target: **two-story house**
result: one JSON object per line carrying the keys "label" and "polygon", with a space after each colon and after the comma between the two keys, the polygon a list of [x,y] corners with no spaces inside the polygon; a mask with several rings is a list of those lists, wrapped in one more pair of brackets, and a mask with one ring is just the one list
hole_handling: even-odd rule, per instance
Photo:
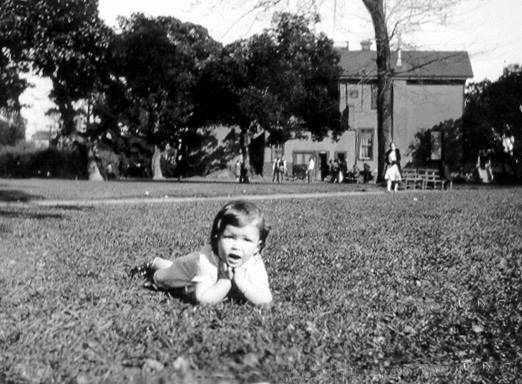
{"label": "two-story house", "polygon": [[[463,115],[465,81],[473,76],[471,65],[467,52],[459,51],[452,52],[440,51],[396,51],[391,54],[391,63],[394,74],[392,81],[392,138],[403,155],[403,166],[410,161],[408,150],[415,138],[415,134],[421,130],[428,129],[445,120],[459,118]],[[342,73],[339,83],[339,106],[342,116],[342,124],[347,124],[347,129],[337,142],[330,137],[317,142],[309,139],[289,140],[283,146],[266,148],[264,153],[265,173],[269,174],[270,164],[276,156],[285,158],[291,173],[294,166],[304,166],[312,155],[316,161],[316,178],[321,179],[321,171],[329,161],[340,157],[344,159],[349,169],[356,163],[361,170],[364,164],[368,164],[372,170],[377,170],[377,78],[376,53],[365,43],[362,50],[352,51],[346,48],[339,48],[340,62]]]}

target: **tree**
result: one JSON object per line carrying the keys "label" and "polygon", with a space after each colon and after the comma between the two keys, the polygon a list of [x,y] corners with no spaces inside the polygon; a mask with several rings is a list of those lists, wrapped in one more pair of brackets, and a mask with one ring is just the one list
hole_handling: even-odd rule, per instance
{"label": "tree", "polygon": [[250,164],[248,146],[253,136],[266,132],[270,133],[270,141],[281,144],[293,135],[309,130],[315,138],[322,138],[332,131],[336,136],[341,130],[338,107],[337,82],[340,71],[338,64],[339,59],[333,48],[333,43],[324,35],[314,35],[309,24],[317,20],[285,13],[277,15],[273,27],[247,40],[235,42],[225,47],[220,58],[208,66],[199,86],[199,100],[207,121],[239,126],[240,134],[239,138],[243,163],[242,174],[246,174]]}
{"label": "tree", "polygon": [[61,134],[66,137],[75,131],[75,124],[74,119],[77,114],[74,104],[78,101],[89,97],[94,90],[104,63],[111,31],[101,20],[98,15],[98,0],[21,0],[15,1],[9,0],[12,5],[9,9],[11,16],[19,25],[20,29],[13,32],[19,35],[23,52],[22,56],[37,73],[51,79],[53,87],[49,97],[57,104],[62,120]]}
{"label": "tree", "polygon": [[9,118],[5,120],[0,116],[0,146],[14,146],[19,142],[25,140],[25,123],[19,112],[9,113]]}
{"label": "tree", "polygon": [[432,160],[431,158],[433,147],[433,132],[440,133],[441,142],[442,158],[447,166],[452,170],[460,170],[463,166],[463,135],[462,119],[455,120],[451,119],[439,123],[429,129],[421,130],[415,134],[415,140],[409,147],[412,157],[412,162],[414,167],[438,167],[439,160]]}
{"label": "tree", "polygon": [[462,149],[464,162],[468,164],[475,164],[478,154],[481,149],[487,149],[494,141],[494,132],[487,116],[488,106],[488,102],[484,94],[491,85],[490,80],[486,80],[476,83],[471,83],[466,86],[465,99],[465,105],[463,117],[463,144]]}
{"label": "tree", "polygon": [[390,24],[392,29],[392,36],[398,33],[412,32],[421,27],[422,23],[427,21],[427,18],[435,18],[439,15],[444,15],[452,5],[456,4],[457,0],[431,0],[403,1],[399,0],[387,2],[386,9],[384,0],[362,0],[371,17],[375,33],[377,56],[377,117],[378,159],[378,177],[382,180],[384,176],[385,164],[385,152],[392,140],[392,83],[393,73],[390,63]]}
{"label": "tree", "polygon": [[21,20],[16,17],[14,11],[19,5],[17,1],[11,0],[3,0],[0,4],[0,82],[2,85],[0,88],[0,105],[3,117],[9,119],[8,115],[20,113],[21,106],[19,101],[19,97],[24,91],[28,85],[27,81],[20,77],[20,72],[27,68],[23,59],[23,50],[24,46],[22,36],[23,29]]}
{"label": "tree", "polygon": [[106,91],[110,103],[113,120],[127,127],[130,135],[143,138],[147,143],[154,147],[153,166],[155,165],[153,172],[156,178],[163,178],[159,166],[159,148],[168,143],[174,143],[188,127],[194,126],[195,110],[193,92],[201,72],[212,56],[220,50],[220,45],[211,38],[203,27],[190,23],[184,23],[173,17],[164,17],[150,18],[140,14],[134,14],[128,19],[120,18],[121,33],[117,35],[113,45],[113,63],[111,72],[115,80]]}
{"label": "tree", "polygon": [[[495,82],[485,81],[478,83],[473,83],[468,86],[464,118],[465,140],[464,145],[466,149],[465,153],[470,160],[474,160],[480,150],[488,150],[492,151],[497,160],[505,167],[503,169],[505,173],[508,166],[514,172],[518,178],[522,178],[522,65],[512,65],[504,69],[502,76]],[[512,140],[512,148],[506,148],[506,140]]]}
{"label": "tree", "polygon": [[375,34],[377,54],[377,128],[378,150],[378,176],[380,180],[384,177],[385,164],[385,152],[392,140],[391,134],[392,130],[392,74],[390,62],[390,43],[384,7],[383,0],[362,0],[371,16]]}

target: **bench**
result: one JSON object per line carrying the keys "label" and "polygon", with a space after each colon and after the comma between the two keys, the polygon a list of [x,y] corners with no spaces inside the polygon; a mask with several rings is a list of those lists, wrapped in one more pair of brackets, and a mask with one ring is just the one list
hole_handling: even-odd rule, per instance
{"label": "bench", "polygon": [[447,180],[441,177],[438,169],[422,169],[424,180],[424,189],[431,187],[433,189],[440,187],[441,190],[444,190],[445,185],[447,184],[447,189],[452,190],[452,180]]}
{"label": "bench", "polygon": [[414,188],[413,189],[419,188],[424,189],[424,180],[419,174],[416,168],[403,168],[401,176],[402,180],[401,184],[404,189]]}
{"label": "bench", "polygon": [[405,190],[412,186],[415,190],[418,186],[422,189],[427,189],[429,188],[436,189],[440,188],[442,191],[447,183],[448,189],[452,190],[452,181],[441,178],[440,174],[438,169],[424,168],[404,168],[402,175],[402,184]]}

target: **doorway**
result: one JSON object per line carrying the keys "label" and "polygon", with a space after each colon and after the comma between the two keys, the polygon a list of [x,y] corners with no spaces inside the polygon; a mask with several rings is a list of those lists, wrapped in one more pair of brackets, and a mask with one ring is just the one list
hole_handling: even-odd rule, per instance
{"label": "doorway", "polygon": [[320,153],[319,154],[319,163],[320,175],[321,181],[324,181],[328,176],[329,171],[328,160],[328,155],[326,152],[322,152]]}

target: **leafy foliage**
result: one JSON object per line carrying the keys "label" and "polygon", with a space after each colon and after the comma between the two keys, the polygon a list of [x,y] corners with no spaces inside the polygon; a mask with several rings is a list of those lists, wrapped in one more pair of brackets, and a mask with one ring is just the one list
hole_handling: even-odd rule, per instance
{"label": "leafy foliage", "polygon": [[88,98],[94,90],[102,69],[111,33],[98,16],[98,0],[44,0],[28,1],[24,0],[14,1],[9,0],[5,4],[11,24],[9,39],[18,41],[17,55],[39,73],[51,79],[53,86],[50,97],[57,104],[63,123],[63,134],[68,135],[74,131],[74,119],[76,112],[73,103],[81,99]]}
{"label": "leafy foliage", "polygon": [[14,121],[5,121],[0,118],[0,146],[14,146],[20,141],[25,140],[25,123],[23,119],[19,113],[15,113],[15,117]]}
{"label": "leafy foliage", "polygon": [[3,85],[0,89],[0,107],[10,112],[19,112],[21,107],[19,97],[28,86],[27,81],[19,76],[21,70],[25,69],[23,57],[24,37],[23,35],[24,27],[23,21],[17,15],[17,11],[26,6],[24,3],[14,0],[3,0],[0,4],[0,48],[0,81]]}
{"label": "leafy foliage", "polygon": [[[488,80],[477,83],[472,83],[467,87],[464,120],[464,157],[470,161],[475,161],[480,150],[489,150],[493,152],[498,161],[513,168],[520,178],[522,178],[522,68],[518,65],[513,65],[505,68],[502,76],[495,83]],[[514,147],[512,153],[507,154],[503,148],[502,141],[504,137],[514,137]]]}
{"label": "leafy foliage", "polygon": [[324,382],[381,383],[439,383],[443,382],[516,383],[521,373],[522,282],[520,252],[521,188],[464,190],[442,195],[437,193],[385,195],[315,200],[274,200],[258,201],[273,227],[264,254],[276,302],[269,311],[227,302],[214,307],[193,307],[166,294],[142,290],[138,281],[126,277],[128,267],[156,256],[176,257],[198,248],[208,240],[211,221],[222,202],[214,201],[155,206],[145,205],[63,208],[3,207],[0,232],[5,257],[0,258],[1,311],[0,316],[0,380],[11,383],[68,381],[211,383],[273,382],[278,383]]}
{"label": "leafy foliage", "polygon": [[78,179],[86,178],[87,157],[85,152],[82,147],[66,150],[59,150],[55,148],[41,149],[35,148],[30,145],[23,145],[19,144],[15,146],[5,146],[0,151],[0,177],[26,178],[35,177],[47,177]]}
{"label": "leafy foliage", "polygon": [[311,131],[314,138],[322,138],[332,131],[335,135],[341,133],[341,126],[339,120],[337,83],[340,72],[338,65],[339,58],[333,47],[333,43],[324,35],[315,36],[310,26],[314,21],[305,17],[283,13],[276,17],[273,27],[247,40],[238,41],[224,47],[220,58],[208,65],[199,85],[198,99],[206,121],[240,126],[241,132],[240,140],[244,159],[248,158],[247,148],[252,136],[262,130],[270,133],[270,141],[280,143],[304,131]]}
{"label": "leafy foliage", "polygon": [[127,127],[129,134],[144,138],[151,144],[171,142],[181,136],[182,130],[192,126],[193,117],[195,112],[193,90],[201,71],[214,54],[219,50],[220,45],[211,38],[203,27],[190,23],[184,23],[173,17],[163,17],[151,18],[137,13],[126,19],[120,19],[121,32],[117,35],[113,44],[113,62],[111,71],[114,81],[106,90],[109,112],[116,117],[116,121]]}
{"label": "leafy foliage", "polygon": [[[275,131],[286,128],[291,131],[286,133],[286,137],[291,137],[292,129],[301,128],[311,131],[314,136],[321,139],[331,131],[335,134],[339,133],[341,129],[339,122],[337,82],[341,71],[338,66],[339,58],[333,47],[333,42],[324,35],[315,35],[311,29],[311,24],[317,21],[308,19],[302,16],[284,13],[276,15],[273,28],[257,38],[262,42],[267,41],[272,42],[272,47],[263,55],[261,60],[256,60],[256,55],[259,51],[263,52],[261,43],[261,49],[256,49],[257,42],[255,37],[252,42],[253,67],[259,73],[253,76],[257,89],[268,89],[274,99],[279,111],[275,119],[267,119],[272,124],[261,124],[264,128],[270,131]],[[261,65],[254,65],[261,62]]]}
{"label": "leafy foliage", "polygon": [[457,170],[463,166],[463,137],[462,119],[453,120],[451,119],[440,123],[434,126],[430,129],[418,131],[415,135],[415,141],[409,148],[412,154],[413,166],[434,166],[430,163],[439,163],[437,162],[432,162],[430,158],[431,152],[431,132],[435,131],[441,133],[442,157],[445,163],[453,170]]}

